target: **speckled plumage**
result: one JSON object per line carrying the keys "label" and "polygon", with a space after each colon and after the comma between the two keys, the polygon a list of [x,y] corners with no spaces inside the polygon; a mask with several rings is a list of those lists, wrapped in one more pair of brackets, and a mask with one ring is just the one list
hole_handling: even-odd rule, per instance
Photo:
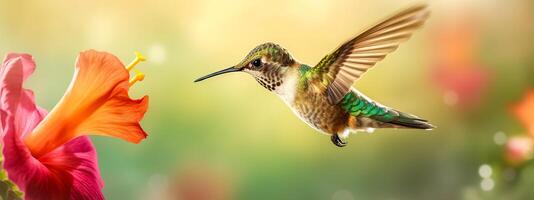
{"label": "speckled plumage", "polygon": [[422,26],[428,15],[428,11],[425,6],[414,6],[378,24],[340,46],[333,53],[326,55],[314,68],[296,61],[287,50],[274,43],[267,43],[259,45],[252,50],[241,62],[234,66],[197,79],[199,81],[223,73],[241,71],[248,73],[254,77],[260,85],[278,95],[291,109],[302,120],[315,129],[330,135],[333,143],[338,146],[346,145],[339,137],[346,137],[349,131],[353,131],[371,128],[407,128],[430,129],[434,127],[426,121],[413,115],[395,110],[382,105],[368,98],[353,88],[352,84],[377,62],[381,60],[389,53],[395,50],[401,42],[409,38],[414,30]]}

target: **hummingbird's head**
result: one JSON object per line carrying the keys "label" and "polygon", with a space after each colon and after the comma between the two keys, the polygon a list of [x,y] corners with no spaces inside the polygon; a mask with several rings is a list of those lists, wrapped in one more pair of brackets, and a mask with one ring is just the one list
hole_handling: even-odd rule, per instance
{"label": "hummingbird's head", "polygon": [[284,76],[294,66],[296,62],[289,53],[289,52],[277,44],[271,43],[264,43],[251,50],[243,60],[234,66],[218,71],[195,80],[195,82],[201,81],[211,77],[231,72],[245,72],[253,76],[262,86],[271,91],[282,84]]}

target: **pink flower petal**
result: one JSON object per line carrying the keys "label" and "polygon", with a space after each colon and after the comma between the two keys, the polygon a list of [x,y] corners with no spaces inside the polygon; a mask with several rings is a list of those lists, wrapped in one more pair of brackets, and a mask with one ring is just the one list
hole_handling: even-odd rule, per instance
{"label": "pink flower petal", "polygon": [[[37,107],[34,101],[33,92],[22,88],[23,83],[31,74],[35,69],[35,65],[31,56],[27,54],[8,54],[4,60],[4,62],[0,70],[0,109],[10,115],[17,117],[14,122],[16,130],[23,136],[30,132],[44,117],[47,113],[44,109]],[[3,125],[6,121],[3,119],[6,115],[2,114],[0,117]]]}
{"label": "pink flower petal", "polygon": [[[22,64],[23,72],[22,70],[23,79],[21,80],[25,81],[35,70],[35,64],[32,56],[28,54],[10,53],[8,54],[7,54],[3,61],[3,66],[6,66],[10,64],[10,62],[16,61],[18,60],[23,63]],[[4,68],[3,67],[1,71],[0,69],[1,74],[6,74],[2,72]]]}
{"label": "pink flower petal", "polygon": [[1,131],[3,140],[4,168],[8,171],[8,176],[25,194],[25,199],[104,199],[100,189],[104,186],[98,169],[96,152],[88,137],[80,137],[70,141],[37,159],[31,153],[22,141],[26,134],[36,127],[39,122],[44,118],[47,112],[35,105],[33,94],[30,90],[23,89],[22,85],[35,69],[35,64],[28,54],[8,54],[0,70],[0,119],[2,123]]}
{"label": "pink flower petal", "polygon": [[26,199],[82,199],[95,200],[104,199],[101,189],[103,185],[98,168],[96,156],[96,152],[91,142],[87,136],[79,137],[71,141],[38,159],[34,158],[30,152],[14,131],[8,125],[6,135],[4,139],[4,167],[8,172],[8,177],[24,191]]}

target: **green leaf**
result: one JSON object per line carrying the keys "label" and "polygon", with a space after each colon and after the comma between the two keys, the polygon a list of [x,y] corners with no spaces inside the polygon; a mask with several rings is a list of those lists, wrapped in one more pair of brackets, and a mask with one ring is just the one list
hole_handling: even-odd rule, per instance
{"label": "green leaf", "polygon": [[3,167],[3,156],[1,153],[0,155],[0,200],[22,200],[23,198],[23,194],[18,188],[12,181],[8,179],[7,173]]}

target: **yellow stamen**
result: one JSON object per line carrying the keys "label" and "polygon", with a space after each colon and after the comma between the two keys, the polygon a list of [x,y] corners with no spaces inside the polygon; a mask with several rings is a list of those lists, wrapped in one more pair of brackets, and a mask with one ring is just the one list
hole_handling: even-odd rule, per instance
{"label": "yellow stamen", "polygon": [[142,72],[134,68],[134,70],[133,68],[134,73],[138,74],[142,73]]}
{"label": "yellow stamen", "polygon": [[145,74],[140,72],[139,73],[135,73],[137,74],[129,81],[129,85],[130,87],[134,85],[136,82],[144,80]]}
{"label": "yellow stamen", "polygon": [[125,68],[129,71],[135,67],[139,62],[146,61],[146,59],[143,55],[138,52],[134,52],[134,53],[136,56],[136,58]]}
{"label": "yellow stamen", "polygon": [[135,76],[131,79],[129,81],[129,85],[130,87],[134,85],[136,82],[144,80],[145,76],[145,74],[134,68],[137,64],[143,61],[146,61],[146,59],[143,55],[138,52],[134,52],[134,53],[136,56],[136,58],[125,68],[129,71],[133,70],[135,74]]}

